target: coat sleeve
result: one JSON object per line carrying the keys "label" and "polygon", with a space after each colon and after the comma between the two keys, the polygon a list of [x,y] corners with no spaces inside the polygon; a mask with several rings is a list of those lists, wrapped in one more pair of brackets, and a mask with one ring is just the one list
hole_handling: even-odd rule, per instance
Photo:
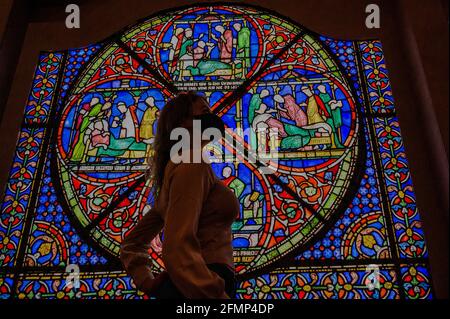
{"label": "coat sleeve", "polygon": [[153,276],[151,272],[151,268],[152,264],[150,256],[148,252],[151,246],[151,242],[162,230],[164,223],[162,218],[155,208],[152,209],[140,219],[136,225],[122,241],[120,252],[120,259],[126,271],[132,278],[137,288],[146,293],[146,286],[153,281]]}
{"label": "coat sleeve", "polygon": [[186,298],[229,298],[225,292],[225,281],[218,275],[208,268],[201,253],[201,247],[197,236],[197,232],[200,213],[204,202],[213,184],[213,177],[207,163],[182,163],[174,170],[169,183],[169,195],[164,228],[162,255],[165,266],[169,276],[175,285]]}

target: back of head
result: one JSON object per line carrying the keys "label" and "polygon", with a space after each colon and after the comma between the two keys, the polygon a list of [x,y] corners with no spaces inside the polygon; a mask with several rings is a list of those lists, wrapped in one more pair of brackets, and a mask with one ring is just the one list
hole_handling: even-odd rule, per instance
{"label": "back of head", "polygon": [[155,198],[156,198],[163,182],[164,172],[166,166],[170,158],[170,150],[176,141],[170,140],[170,135],[173,129],[181,126],[185,120],[193,117],[193,103],[198,99],[204,97],[193,91],[179,93],[168,101],[161,111],[157,124],[157,128],[153,147],[153,156],[147,160],[150,165],[145,177],[152,179],[152,186]]}

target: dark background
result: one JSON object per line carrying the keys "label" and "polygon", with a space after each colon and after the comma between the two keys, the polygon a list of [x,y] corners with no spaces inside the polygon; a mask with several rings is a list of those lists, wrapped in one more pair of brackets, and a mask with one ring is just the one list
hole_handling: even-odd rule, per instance
{"label": "dark background", "polygon": [[[436,297],[448,299],[448,238],[449,220],[448,128],[448,0],[343,0],[339,1],[325,0],[259,0],[231,1],[240,4],[254,4],[277,12],[318,33],[335,38],[352,40],[377,38],[382,41],[388,70],[417,198],[429,250],[432,279]],[[84,46],[102,40],[125,26],[157,11],[183,5],[194,4],[198,1],[168,0],[0,0],[0,188],[2,197],[12,160],[23,113],[29,92],[39,51],[48,50],[59,50]],[[81,13],[81,29],[67,29],[65,25],[65,6],[69,3],[79,4]],[[372,3],[378,4],[381,12],[381,29],[367,29],[365,25],[365,7]]]}

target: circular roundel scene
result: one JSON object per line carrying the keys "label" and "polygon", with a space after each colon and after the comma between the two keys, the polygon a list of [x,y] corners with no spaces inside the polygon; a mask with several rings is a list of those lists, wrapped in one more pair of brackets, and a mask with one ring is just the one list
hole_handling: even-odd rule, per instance
{"label": "circular roundel scene", "polygon": [[[342,210],[349,185],[354,183],[356,164],[358,158],[360,121],[354,96],[344,74],[316,36],[304,28],[273,14],[247,7],[211,5],[190,7],[151,17],[124,31],[103,46],[84,68],[73,85],[61,111],[55,151],[61,185],[67,203],[82,230],[111,256],[118,256],[121,240],[152,205],[151,183],[142,178],[146,170],[160,111],[168,100],[179,91],[195,90],[206,97],[213,112],[221,116],[237,143],[232,145],[222,141],[226,159],[240,156],[238,146],[253,151],[263,151],[263,147],[272,146],[268,162],[277,169],[273,174],[264,174],[255,163],[246,160],[214,162],[212,166],[217,176],[235,192],[241,207],[239,219],[232,224],[235,267],[237,274],[243,275],[270,265],[294,251],[299,251],[324,231]],[[161,248],[162,236],[152,241],[151,254],[156,269],[162,269]],[[274,129],[276,134],[255,134],[262,129]]]}

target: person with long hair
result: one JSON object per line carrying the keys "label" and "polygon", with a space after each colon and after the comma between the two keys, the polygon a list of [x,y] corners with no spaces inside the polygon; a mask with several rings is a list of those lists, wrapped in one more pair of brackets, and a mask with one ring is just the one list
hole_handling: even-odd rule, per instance
{"label": "person with long hair", "polygon": [[[188,156],[183,158],[193,159],[189,154],[201,151],[211,140],[201,141],[197,150],[194,143],[178,152],[170,152],[177,142],[170,139],[171,133],[175,128],[184,128],[193,135],[196,126],[192,124],[194,119],[200,120],[201,129],[216,128],[223,134],[224,126],[222,120],[211,112],[207,100],[197,93],[191,91],[179,94],[168,102],[161,111],[157,124],[153,156],[149,160],[150,166],[147,176],[150,180],[155,198],[153,207],[141,219],[122,241],[120,253],[120,259],[125,269],[132,278],[137,288],[147,294],[159,298],[217,298],[226,299],[235,297],[235,279],[233,257],[231,225],[239,215],[239,203],[235,195],[215,174],[209,162],[203,160],[199,163],[188,161],[179,163],[171,158],[171,154],[186,155],[180,153],[188,151]],[[165,268],[163,272],[155,276],[151,271],[152,262],[149,255],[150,242],[163,230],[162,249],[162,258]]]}

